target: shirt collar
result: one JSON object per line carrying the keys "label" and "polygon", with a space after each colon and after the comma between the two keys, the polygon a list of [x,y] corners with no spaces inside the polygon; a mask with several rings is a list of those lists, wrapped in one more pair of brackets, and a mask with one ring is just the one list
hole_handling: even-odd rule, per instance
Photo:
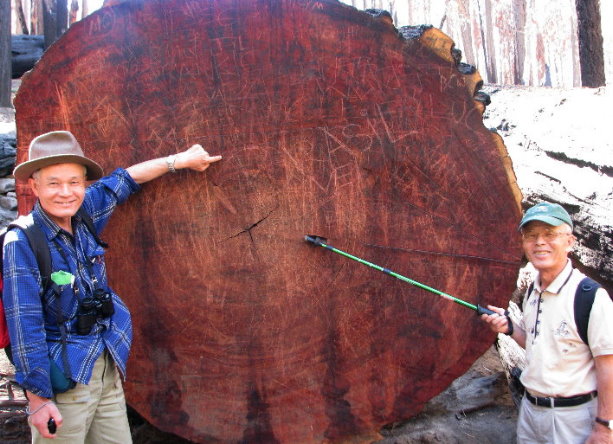
{"label": "shirt collar", "polygon": [[[32,211],[34,219],[39,223],[39,226],[42,226],[46,236],[48,240],[52,240],[57,237],[61,232],[66,232],[56,224],[49,216],[41,206],[39,201],[37,200]],[[77,223],[80,221],[80,217],[77,213],[77,215],[73,216],[73,221]]]}
{"label": "shirt collar", "polygon": [[[564,286],[567,282],[573,272],[573,268],[570,259],[567,259],[567,263],[563,270],[562,270],[545,290],[549,293],[555,294],[559,294]],[[543,291],[540,287],[540,272],[534,281],[535,287],[539,292]]]}

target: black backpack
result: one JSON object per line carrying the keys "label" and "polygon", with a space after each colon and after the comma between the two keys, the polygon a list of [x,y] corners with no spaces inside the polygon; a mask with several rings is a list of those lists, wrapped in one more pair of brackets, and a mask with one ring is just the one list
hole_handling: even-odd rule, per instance
{"label": "black backpack", "polygon": [[[600,284],[588,277],[584,277],[579,284],[576,291],[574,301],[574,314],[576,326],[579,335],[585,344],[589,346],[588,336],[587,332],[588,332],[589,319],[596,292],[601,286]],[[534,288],[534,282],[529,285],[527,296],[529,296],[532,292]]]}
{"label": "black backpack", "polygon": [[[32,213],[19,217],[0,232],[0,248],[2,248],[2,252],[0,252],[0,278],[3,270],[3,248],[5,235],[11,228],[18,228],[22,230],[26,236],[36,259],[42,280],[43,292],[47,290],[51,282],[52,265],[51,262],[51,255],[45,234],[39,226],[34,223]],[[12,363],[12,356],[2,300],[0,296],[0,348],[4,348],[8,358]],[[80,216],[87,228],[101,246],[107,249],[108,245],[98,237],[98,236],[91,217],[81,206],[76,214]],[[3,284],[0,289],[3,289]]]}

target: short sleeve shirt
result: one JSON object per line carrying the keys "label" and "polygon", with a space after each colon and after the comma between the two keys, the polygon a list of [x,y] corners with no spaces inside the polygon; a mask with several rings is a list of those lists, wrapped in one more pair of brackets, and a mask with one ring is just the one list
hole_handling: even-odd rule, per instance
{"label": "short sleeve shirt", "polygon": [[529,392],[536,396],[561,397],[568,397],[590,392],[597,389],[596,371],[593,357],[597,356],[613,354],[613,304],[607,292],[601,288],[597,291],[590,315],[588,331],[589,346],[582,341],[577,330],[574,315],[574,298],[578,285],[585,275],[573,268],[570,259],[565,268],[545,290],[539,287],[540,277],[537,275],[532,293],[527,296],[523,304],[523,318],[520,325],[526,333],[526,351],[527,365],[522,374],[521,381]]}

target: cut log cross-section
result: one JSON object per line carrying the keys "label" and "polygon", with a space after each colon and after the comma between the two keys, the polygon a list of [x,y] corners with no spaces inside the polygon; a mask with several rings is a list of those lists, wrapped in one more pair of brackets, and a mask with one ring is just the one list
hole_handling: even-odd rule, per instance
{"label": "cut log cross-section", "polygon": [[[472,311],[304,242],[305,233],[326,237],[334,246],[476,304],[504,304],[513,289],[521,255],[516,230],[519,213],[518,197],[504,148],[482,124],[482,105],[474,100],[476,74],[462,75],[453,59],[436,54],[451,41],[429,45],[434,29],[407,40],[388,22],[334,1],[265,0],[266,1],[130,1],[108,6],[75,25],[51,47],[23,82],[16,100],[20,161],[24,161],[31,138],[47,130],[69,129],[78,137],[86,153],[107,169],[173,153],[195,142],[224,157],[204,174],[182,171],[150,183],[118,210],[102,237],[112,245],[107,255],[111,286],[125,299],[133,314],[135,336],[126,385],[128,402],[155,426],[198,442],[298,443],[373,440],[382,426],[414,415],[490,346],[493,336]],[[34,200],[19,183],[20,211],[28,211]]]}

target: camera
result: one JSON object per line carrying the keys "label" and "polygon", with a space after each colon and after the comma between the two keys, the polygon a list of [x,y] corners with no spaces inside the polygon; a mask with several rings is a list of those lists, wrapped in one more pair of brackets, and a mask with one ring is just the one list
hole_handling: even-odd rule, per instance
{"label": "camera", "polygon": [[80,301],[77,313],[77,333],[80,335],[86,335],[90,333],[93,326],[98,319],[104,319],[114,315],[114,307],[111,294],[110,293],[99,288],[94,291],[94,297],[87,297]]}
{"label": "camera", "polygon": [[90,332],[92,327],[96,322],[97,318],[97,314],[96,305],[94,298],[87,297],[80,301],[77,314],[77,333],[80,335],[86,335]]}
{"label": "camera", "polygon": [[114,313],[114,307],[111,294],[107,292],[102,289],[96,289],[94,292],[94,299],[96,302],[97,313],[100,318],[106,318],[112,316]]}

